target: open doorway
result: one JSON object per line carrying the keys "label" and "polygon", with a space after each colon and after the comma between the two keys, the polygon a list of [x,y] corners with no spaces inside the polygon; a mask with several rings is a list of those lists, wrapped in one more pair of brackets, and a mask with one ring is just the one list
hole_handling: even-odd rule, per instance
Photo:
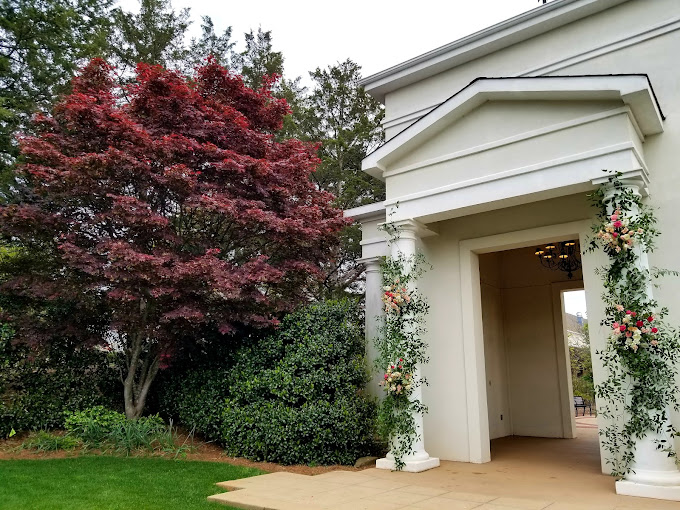
{"label": "open doorway", "polygon": [[[566,460],[569,456],[565,451],[572,445],[582,456],[587,449],[594,470],[599,469],[599,450],[596,424],[584,434],[575,415],[572,375],[576,374],[579,394],[585,389],[582,377],[592,373],[592,367],[581,366],[588,360],[583,355],[572,368],[571,343],[581,355],[587,345],[587,311],[585,307],[584,286],[580,269],[561,271],[542,266],[536,256],[534,247],[479,254],[479,266],[486,389],[491,459],[506,458],[530,449],[533,456],[545,455],[547,460],[558,449]],[[588,445],[559,441],[588,435]]]}
{"label": "open doorway", "polygon": [[577,436],[585,434],[590,430],[597,430],[594,382],[593,377],[592,358],[587,310],[584,289],[566,291],[562,292],[563,318],[564,332],[569,351],[572,393],[574,401],[574,410],[576,422],[576,432]]}

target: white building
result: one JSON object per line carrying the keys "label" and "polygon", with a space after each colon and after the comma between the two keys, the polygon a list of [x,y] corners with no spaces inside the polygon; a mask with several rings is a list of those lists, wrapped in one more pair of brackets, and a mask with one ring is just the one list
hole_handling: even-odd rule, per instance
{"label": "white building", "polygon": [[[568,353],[562,323],[561,293],[566,290],[585,288],[593,352],[603,347],[607,335],[599,325],[603,315],[600,280],[594,269],[607,263],[603,254],[583,254],[583,268],[570,279],[562,272],[545,270],[537,261],[533,248],[547,242],[586,241],[595,215],[585,195],[604,179],[603,169],[618,171],[657,207],[661,238],[649,261],[655,266],[679,270],[680,237],[675,232],[680,191],[680,0],[555,0],[521,15],[366,78],[363,82],[367,92],[385,104],[386,143],[363,160],[364,171],[386,182],[386,202],[347,211],[363,225],[363,259],[367,267],[367,329],[369,337],[375,334],[375,318],[380,312],[379,257],[388,254],[384,233],[377,227],[388,219],[402,228],[400,243],[407,250],[422,250],[433,267],[418,284],[432,307],[428,318],[430,363],[422,368],[430,383],[422,392],[430,411],[424,418],[423,441],[411,462],[413,471],[433,458],[480,463],[490,461],[490,439],[510,435],[570,438],[575,434]],[[664,490],[653,479],[636,484],[635,494],[680,500],[680,483],[674,472],[666,475]],[[670,323],[680,324],[680,280],[667,279],[654,296],[671,310]],[[595,383],[603,379],[603,370],[593,354]],[[650,472],[674,470],[674,466],[650,466]]]}

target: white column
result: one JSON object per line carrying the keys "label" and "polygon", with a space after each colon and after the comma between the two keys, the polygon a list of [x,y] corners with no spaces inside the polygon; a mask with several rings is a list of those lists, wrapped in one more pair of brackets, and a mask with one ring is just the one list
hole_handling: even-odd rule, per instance
{"label": "white column", "polygon": [[[658,450],[656,440],[663,439],[659,434],[648,432],[644,438],[636,441],[635,450],[635,459],[632,466],[632,471],[622,480],[616,482],[616,494],[680,501],[680,474],[673,458],[669,458],[665,452]],[[648,256],[643,251],[641,246],[634,246],[639,269],[649,269]],[[638,180],[626,179],[621,179],[625,186],[639,196],[642,183]],[[651,281],[646,290],[649,299],[653,298]],[[611,187],[607,194],[607,199],[613,196],[618,192]],[[635,216],[638,211],[632,209],[628,214]],[[666,409],[666,416],[670,418],[670,410]],[[667,424],[663,424],[665,430]]]}
{"label": "white column", "polygon": [[367,386],[367,391],[370,396],[379,398],[383,396],[383,392],[379,384],[382,375],[374,368],[374,363],[378,356],[378,352],[374,342],[377,337],[380,321],[380,317],[383,311],[382,298],[382,277],[380,267],[381,257],[369,257],[358,260],[365,265],[366,276],[365,291],[365,321],[366,355],[370,372],[371,378]]}
{"label": "white column", "polygon": [[[430,457],[424,446],[423,415],[415,412],[413,416],[418,437],[413,443],[413,450],[410,454],[402,458],[405,464],[402,470],[409,472],[420,472],[440,466],[439,458]],[[398,234],[391,244],[391,256],[395,258],[401,255],[407,259],[415,256],[417,249],[417,242],[419,238],[418,231],[430,232],[417,222],[412,220],[406,220],[393,225],[398,229]],[[376,468],[395,470],[396,466],[393,454],[389,451],[385,458],[376,460]],[[410,395],[411,400],[418,400],[422,403],[422,385],[417,385]],[[417,365],[414,371],[414,380],[419,380],[421,376],[421,368]],[[410,290],[415,290],[415,283]],[[405,268],[407,272],[411,268]]]}

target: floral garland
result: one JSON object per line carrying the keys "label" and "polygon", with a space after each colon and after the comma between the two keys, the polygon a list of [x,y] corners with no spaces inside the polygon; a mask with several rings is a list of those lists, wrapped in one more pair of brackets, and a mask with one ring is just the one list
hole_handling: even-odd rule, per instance
{"label": "floral garland", "polygon": [[414,390],[427,382],[415,372],[417,366],[428,362],[427,345],[423,339],[425,333],[424,320],[429,308],[426,301],[417,291],[411,290],[415,281],[422,275],[425,262],[422,254],[411,257],[398,256],[385,258],[381,266],[383,285],[382,300],[385,306],[375,344],[379,354],[376,364],[378,370],[385,371],[381,385],[385,392],[378,414],[378,427],[380,435],[389,441],[397,470],[401,470],[405,465],[403,458],[412,453],[414,442],[420,438],[414,418],[414,414],[423,414],[428,410],[414,394]]}
{"label": "floral garland", "polygon": [[605,350],[597,352],[607,372],[607,378],[596,387],[598,410],[611,424],[601,431],[603,448],[608,452],[607,463],[612,465],[612,476],[623,477],[630,472],[635,458],[636,442],[651,433],[662,437],[656,441],[658,448],[673,456],[672,438],[679,434],[672,426],[668,429],[668,408],[678,409],[678,387],[675,380],[676,368],[680,355],[680,345],[677,332],[662,322],[665,313],[651,297],[650,290],[656,278],[678,272],[646,268],[641,262],[641,255],[652,251],[658,232],[655,227],[656,220],[651,209],[642,203],[641,197],[619,180],[619,175],[614,175],[590,197],[598,210],[598,223],[592,227],[594,236],[587,251],[602,249],[608,256],[611,264],[598,270],[605,287],[606,317],[601,324],[610,330]]}

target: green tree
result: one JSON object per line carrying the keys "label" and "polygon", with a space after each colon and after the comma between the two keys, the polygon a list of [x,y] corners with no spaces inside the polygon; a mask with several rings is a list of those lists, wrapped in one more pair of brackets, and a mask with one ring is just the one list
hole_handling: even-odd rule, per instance
{"label": "green tree", "polygon": [[570,345],[569,347],[571,366],[573,392],[575,396],[580,396],[594,404],[595,393],[592,366],[592,359],[588,324],[586,323],[581,328],[581,333],[583,340],[583,345]]}
{"label": "green tree", "polygon": [[0,201],[7,199],[14,180],[11,167],[18,153],[18,146],[15,140],[16,133],[27,130],[29,120],[34,112],[48,109],[57,95],[65,91],[68,83],[77,68],[93,56],[106,56],[111,23],[111,12],[112,0],[0,0]]}
{"label": "green tree", "polygon": [[234,54],[233,48],[235,43],[231,41],[232,27],[227,27],[219,36],[215,31],[214,23],[209,16],[203,16],[201,25],[202,33],[200,39],[192,38],[187,57],[186,72],[192,71],[197,65],[204,64],[207,57],[213,56],[218,63],[227,68],[231,68],[231,64]]}
{"label": "green tree", "polygon": [[[361,77],[361,67],[349,59],[326,69],[318,68],[309,74],[314,81],[314,89],[306,100],[305,111],[299,115],[299,128],[301,137],[308,140],[321,142],[319,153],[322,162],[313,177],[319,188],[335,194],[335,203],[338,208],[346,209],[384,200],[385,196],[384,183],[361,171],[361,162],[366,155],[382,143],[384,136],[381,124],[384,114],[382,105],[367,94],[359,84]],[[359,226],[354,224],[343,231],[341,246],[332,265],[327,268],[327,274],[321,293],[327,296],[336,296],[353,287],[360,279],[363,272],[363,267],[355,262],[361,253],[360,243],[361,236]]]}
{"label": "green tree", "polygon": [[133,70],[139,62],[162,65],[167,68],[179,68],[190,53],[183,42],[189,24],[190,9],[184,8],[178,13],[174,11],[170,0],[140,0],[140,8],[139,13],[126,12],[119,8],[114,11],[115,29],[111,45],[111,49],[116,59],[116,64],[121,72],[127,73]]}
{"label": "green tree", "polygon": [[242,76],[247,86],[253,89],[259,89],[264,83],[264,76],[278,75],[282,77],[284,68],[284,58],[282,53],[274,51],[272,45],[272,38],[271,31],[264,31],[259,27],[256,34],[252,31],[245,34],[246,49],[233,57],[233,69]]}

